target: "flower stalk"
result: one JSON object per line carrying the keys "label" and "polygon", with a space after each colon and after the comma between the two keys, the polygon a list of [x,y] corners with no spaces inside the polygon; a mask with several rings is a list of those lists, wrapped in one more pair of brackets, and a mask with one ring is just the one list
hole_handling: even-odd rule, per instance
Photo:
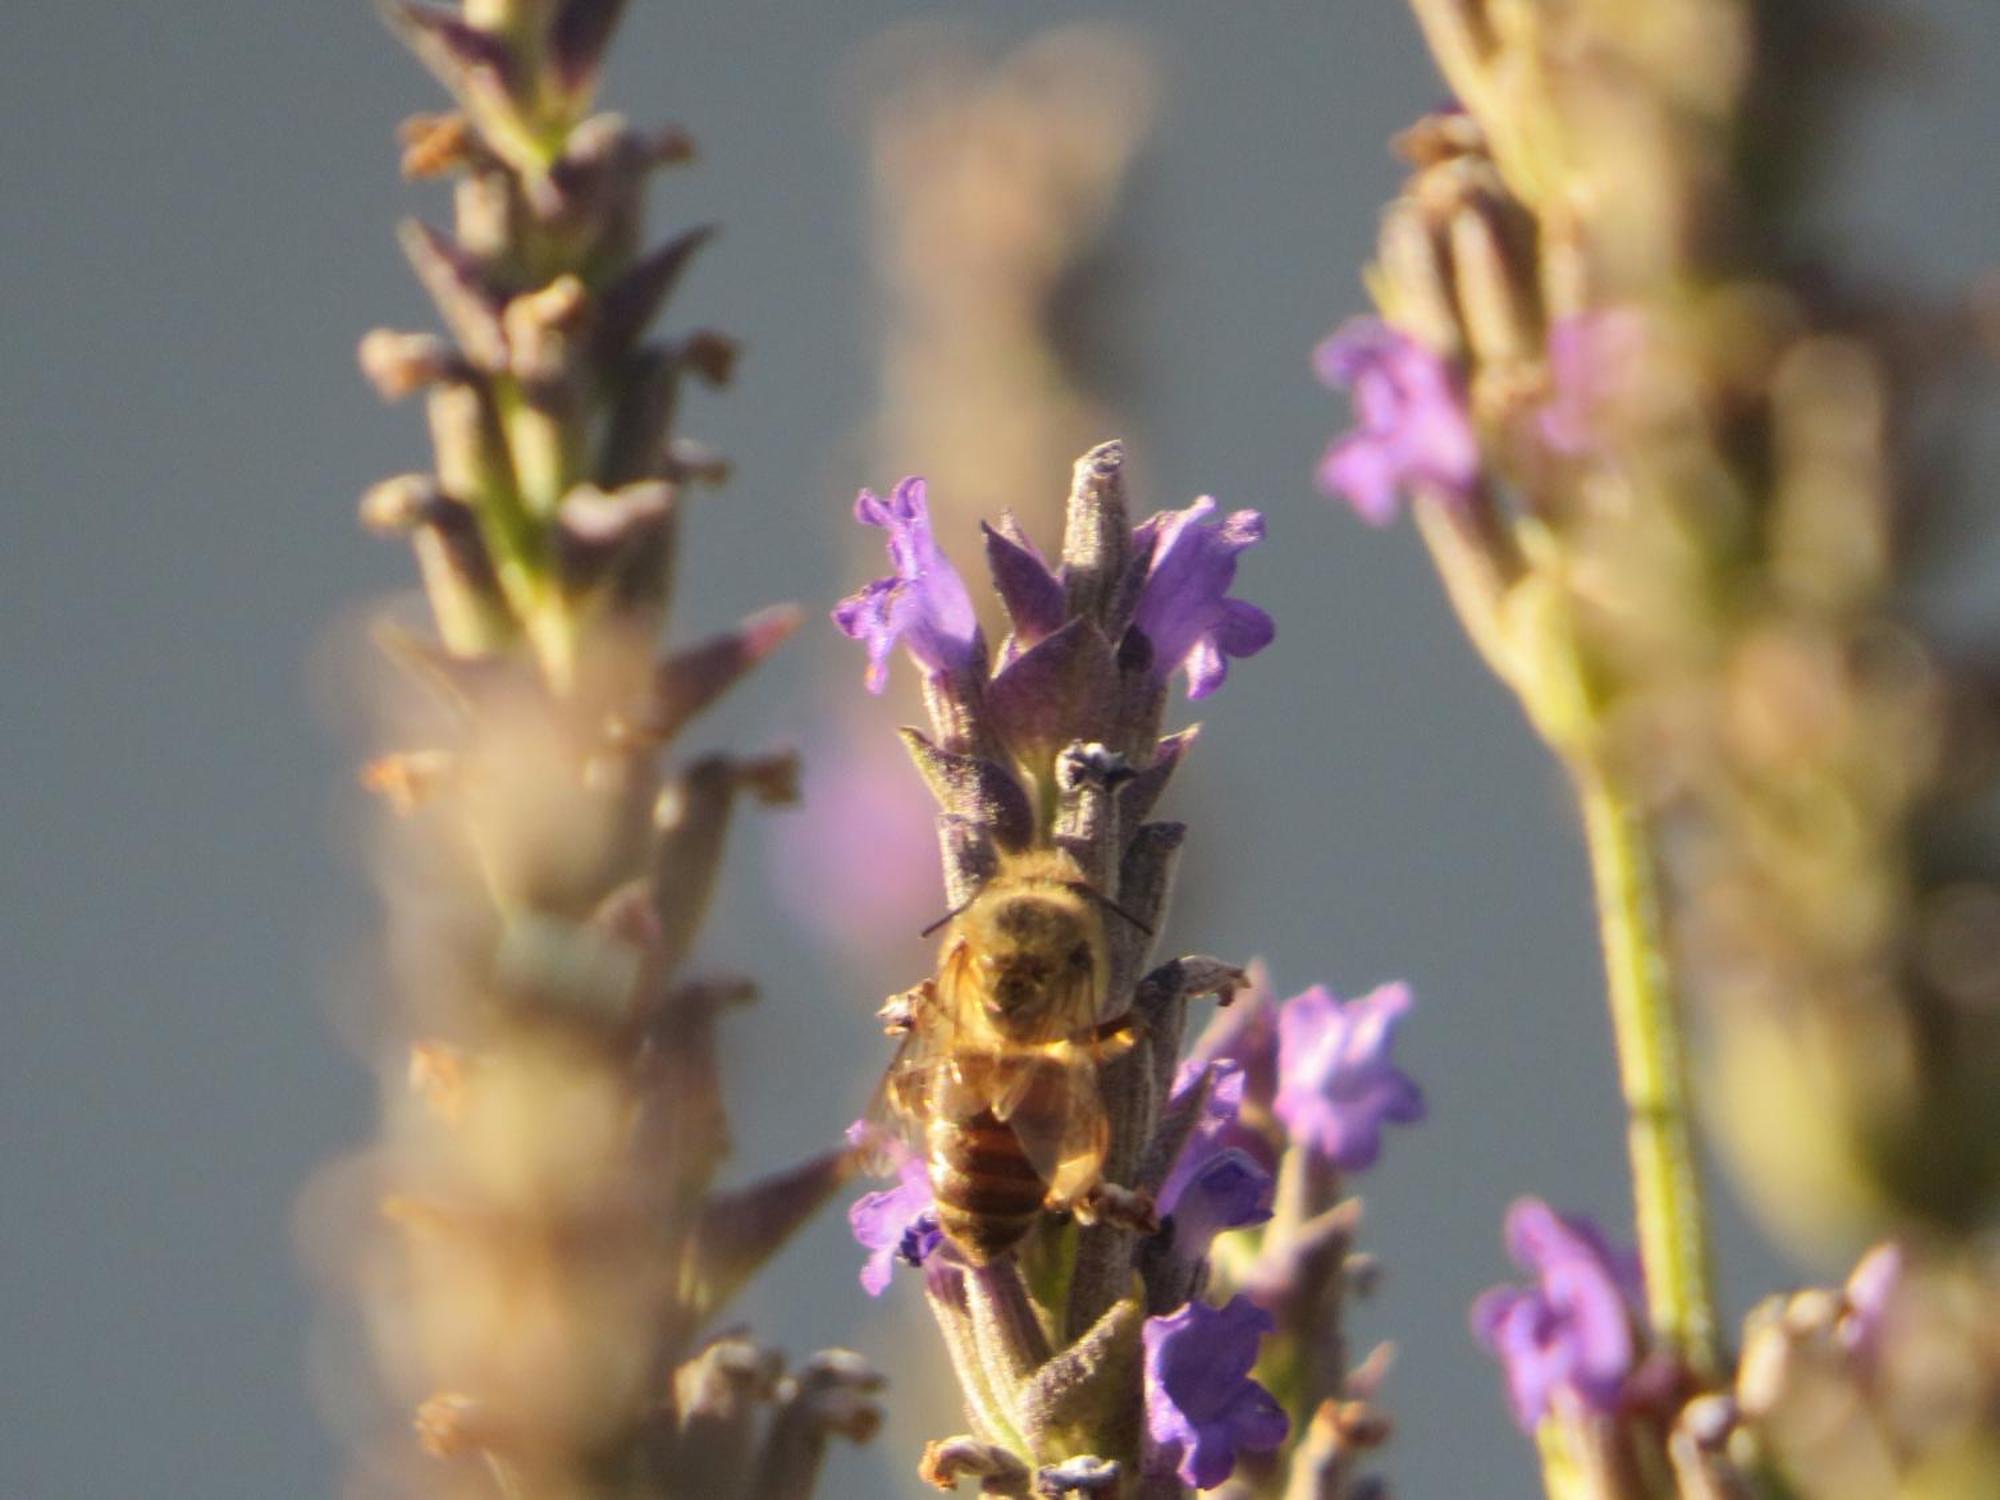
{"label": "flower stalk", "polygon": [[1621,1091],[1625,1102],[1637,1232],[1651,1323],[1664,1347],[1676,1353],[1696,1381],[1706,1385],[1717,1376],[1717,1320],[1706,1213],[1689,1103],[1684,1041],[1652,870],[1654,855],[1641,814],[1603,771],[1581,769],[1577,778],[1596,897]]}
{"label": "flower stalk", "polygon": [[[1626,1312],[1595,1228],[1536,1210],[1509,1216],[1509,1247],[1543,1284],[1480,1324],[1541,1443],[1552,1494],[1737,1496],[1779,1477],[1789,1494],[1844,1494],[1839,1461],[1771,1454],[1792,1442],[1716,1327],[1687,1098],[1691,1027],[1700,1025],[1706,1097],[1768,1223],[1819,1243],[1909,1232],[1969,1246],[2000,1196],[2000,1133],[1968,1108],[2000,1081],[2000,1033],[1991,1024],[1993,922],[1973,941],[1967,914],[2000,910],[2000,866],[1963,809],[1995,776],[1992,695],[1913,619],[1907,551],[1926,463],[1907,414],[1965,372],[1967,350],[1935,313],[1854,280],[1800,236],[1802,188],[1832,100],[1849,89],[1851,16],[1782,0],[1667,0],[1643,7],[1414,0],[1420,26],[1461,107],[1423,120],[1398,141],[1414,172],[1385,217],[1368,285],[1383,317],[1349,324],[1318,351],[1321,376],[1353,390],[1357,426],[1328,450],[1320,481],[1377,525],[1409,502],[1467,633],[1571,775],[1589,844],[1631,1152],[1644,1283]],[[1961,1265],[1953,1283],[1973,1305],[1985,1272]],[[1966,1470],[1989,1489],[1994,1468],[1984,1455]]]}
{"label": "flower stalk", "polygon": [[[843,602],[834,619],[867,648],[867,687],[879,691],[899,647],[922,672],[933,733],[901,732],[919,772],[939,802],[947,916],[936,976],[891,999],[882,1015],[902,1045],[883,1087],[888,1117],[856,1132],[877,1136],[898,1184],[858,1200],[849,1217],[869,1255],[861,1282],[879,1295],[897,1259],[920,1270],[974,1430],[931,1443],[920,1472],[941,1487],[976,1478],[985,1492],[1173,1497],[1229,1483],[1232,1495],[1345,1497],[1356,1456],[1388,1435],[1368,1400],[1381,1367],[1350,1372],[1337,1320],[1359,1205],[1340,1198],[1338,1172],[1374,1162],[1385,1126],[1421,1117],[1421,1095],[1387,1058],[1394,1029],[1412,1002],[1400,984],[1346,1004],[1316,988],[1276,1008],[1235,967],[1204,955],[1151,964],[1185,827],[1149,819],[1194,734],[1162,734],[1168,683],[1184,674],[1190,698],[1206,698],[1275,635],[1272,620],[1231,593],[1239,557],[1263,538],[1255,512],[1217,517],[1211,499],[1135,523],[1126,506],[1122,448],[1107,443],[1077,462],[1058,563],[1052,565],[1010,517],[985,532],[987,559],[1010,630],[990,651],[964,580],[934,535],[923,482],[907,479],[886,499],[863,492],[856,518],[886,532],[892,571]],[[1182,1061],[1187,1007],[1212,994],[1230,1006]],[[988,1090],[1009,1069],[1021,1069],[1021,1091]],[[1283,1220],[1272,1219],[1278,1179],[1289,1182]],[[1063,1149],[1038,1155],[1052,1118]]]}
{"label": "flower stalk", "polygon": [[404,128],[406,172],[454,179],[455,230],[407,224],[402,245],[452,338],[382,330],[362,341],[361,366],[387,398],[424,394],[435,451],[434,472],[385,481],[362,502],[365,523],[410,538],[431,608],[431,631],[384,627],[391,653],[423,692],[399,696],[399,727],[420,745],[377,759],[367,776],[399,815],[384,838],[383,879],[398,992],[383,1042],[389,1079],[382,1139],[354,1173],[378,1207],[380,1230],[364,1235],[359,1289],[392,1410],[358,1461],[397,1492],[526,1500],[793,1500],[808,1493],[830,1438],[872,1434],[880,1379],[851,1353],[825,1352],[788,1371],[778,1355],[714,1325],[729,1301],[851,1174],[854,1152],[839,1146],[744,1185],[720,1180],[730,1143],[718,1058],[724,1015],[755,996],[749,981],[693,965],[737,807],[793,800],[797,766],[789,751],[723,752],[670,761],[668,751],[691,721],[793,633],[796,609],[765,610],[724,633],[663,651],[683,509],[719,466],[674,432],[682,387],[726,382],[732,346],[713,332],[661,339],[648,332],[708,230],[642,249],[643,198],[652,172],[689,154],[679,133],[648,134],[592,109],[595,81],[621,7],[616,0],[468,0],[462,9],[390,0],[388,21],[454,96],[457,109]]}

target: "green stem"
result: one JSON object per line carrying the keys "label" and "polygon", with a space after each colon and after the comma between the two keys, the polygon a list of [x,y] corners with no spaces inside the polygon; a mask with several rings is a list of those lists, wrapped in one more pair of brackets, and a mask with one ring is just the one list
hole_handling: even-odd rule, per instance
{"label": "green stem", "polygon": [[1596,895],[1621,1086],[1628,1112],[1628,1140],[1648,1309],[1655,1333],[1704,1382],[1715,1372],[1717,1327],[1701,1184],[1693,1146],[1680,1018],[1670,979],[1647,832],[1633,802],[1598,768],[1582,767],[1577,776]]}

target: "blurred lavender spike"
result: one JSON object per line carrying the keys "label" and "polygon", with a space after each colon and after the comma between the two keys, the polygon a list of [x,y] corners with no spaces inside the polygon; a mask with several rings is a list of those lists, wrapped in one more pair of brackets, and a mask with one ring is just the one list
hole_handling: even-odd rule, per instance
{"label": "blurred lavender spike", "polygon": [[726,382],[735,346],[708,331],[647,343],[648,331],[711,231],[693,229],[642,252],[643,189],[651,168],[688,154],[682,135],[639,136],[613,117],[583,118],[621,5],[611,0],[467,0],[464,9],[391,0],[390,24],[455,95],[463,113],[422,117],[404,131],[406,171],[456,177],[454,233],[411,221],[401,241],[452,338],[377,330],[362,341],[361,367],[386,400],[426,392],[436,471],[384,481],[363,502],[365,525],[410,539],[430,603],[436,636],[385,628],[384,643],[433,700],[407,712],[424,748],[377,757],[366,776],[398,813],[381,860],[399,1007],[382,1025],[392,1091],[367,1171],[382,1224],[360,1236],[357,1275],[391,1410],[356,1462],[396,1492],[669,1500],[795,1500],[809,1493],[830,1437],[864,1441],[877,1427],[880,1377],[849,1353],[816,1354],[792,1371],[744,1336],[705,1333],[730,1300],[850,1174],[853,1151],[838,1147],[742,1188],[720,1186],[731,1139],[717,1052],[723,1014],[754,997],[748,981],[689,971],[739,800],[793,801],[798,763],[788,752],[715,752],[673,769],[665,755],[686,725],[792,634],[798,611],[784,605],[695,644],[662,653],[686,484],[722,471],[674,431],[683,381]]}

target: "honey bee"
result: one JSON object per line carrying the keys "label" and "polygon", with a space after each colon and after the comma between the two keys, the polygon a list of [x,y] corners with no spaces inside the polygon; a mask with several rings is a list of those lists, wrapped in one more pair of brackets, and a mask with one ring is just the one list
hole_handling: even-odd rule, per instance
{"label": "honey bee", "polygon": [[1102,1022],[1099,1014],[1109,983],[1105,911],[1133,920],[1092,889],[1073,858],[1062,850],[1042,849],[1004,857],[1001,868],[947,921],[935,978],[911,992],[900,1021],[908,1033],[884,1080],[880,1099],[925,1159],[942,1232],[972,1264],[985,1264],[1019,1244],[1044,1210],[1080,1208],[1100,1186],[1110,1128],[1097,1083],[1098,1066],[1132,1045],[1129,1016]]}

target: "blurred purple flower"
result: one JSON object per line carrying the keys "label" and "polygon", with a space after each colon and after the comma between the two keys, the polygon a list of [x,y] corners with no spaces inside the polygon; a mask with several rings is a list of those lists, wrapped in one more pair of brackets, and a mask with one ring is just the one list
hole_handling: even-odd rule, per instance
{"label": "blurred purple flower", "polygon": [[899,1178],[896,1186],[863,1195],[849,1207],[849,1222],[856,1241],[871,1252],[860,1273],[860,1283],[871,1296],[880,1296],[888,1286],[896,1259],[918,1267],[939,1247],[942,1237],[924,1161],[893,1135],[868,1122],[859,1120],[846,1131],[850,1145],[886,1152]]}
{"label": "blurred purple flower", "polygon": [[1407,984],[1390,983],[1346,1004],[1318,985],[1285,1002],[1279,1013],[1279,1083],[1273,1108],[1293,1139],[1345,1171],[1360,1171],[1372,1165],[1379,1155],[1384,1124],[1416,1122],[1425,1116],[1421,1090],[1389,1060],[1396,1028],[1414,1003]]}
{"label": "blurred purple flower", "polygon": [[1250,657],[1271,644],[1276,625],[1265,611],[1243,600],[1226,597],[1235,575],[1238,555],[1264,539],[1264,520],[1257,511],[1237,510],[1213,526],[1200,523],[1216,508],[1213,499],[1203,496],[1184,510],[1158,513],[1136,528],[1135,545],[1151,542],[1150,560],[1132,623],[1151,647],[1151,671],[1162,683],[1183,665],[1187,670],[1189,699],[1201,699],[1222,686],[1230,658]]}
{"label": "blurred purple flower", "polygon": [[1238,1451],[1269,1452],[1281,1446],[1290,1424],[1272,1395],[1250,1378],[1261,1338],[1275,1327],[1272,1316],[1239,1295],[1219,1309],[1194,1300],[1170,1315],[1148,1318],[1143,1327],[1146,1420],[1160,1470],[1171,1468],[1183,1482],[1204,1490],[1221,1484],[1234,1470]]}
{"label": "blurred purple flower", "polygon": [[935,541],[928,516],[925,482],[911,476],[898,483],[887,501],[864,489],[856,500],[855,516],[861,523],[885,528],[893,574],[871,582],[839,603],[832,615],[842,632],[865,643],[868,652],[867,687],[880,694],[886,685],[888,659],[899,639],[922,666],[934,672],[958,671],[974,659],[978,634],[976,618],[963,580]]}
{"label": "blurred purple flower", "polygon": [[1575,315],[1558,320],[1549,332],[1547,353],[1550,396],[1539,415],[1542,438],[1556,451],[1571,456],[1588,455],[1601,447],[1604,409],[1629,397],[1640,375],[1648,332],[1643,315],[1633,308],[1609,308]]}
{"label": "blurred purple flower", "polygon": [[1357,428],[1328,447],[1317,475],[1325,493],[1345,497],[1363,521],[1383,526],[1395,518],[1399,494],[1417,490],[1462,500],[1470,495],[1480,472],[1480,451],[1460,381],[1440,355],[1376,318],[1358,318],[1348,322],[1318,346],[1313,356],[1318,376],[1329,388],[1351,388]]}
{"label": "blurred purple flower", "polygon": [[1479,1296],[1470,1311],[1472,1333],[1503,1365],[1515,1418],[1523,1430],[1532,1433],[1561,1392],[1595,1412],[1615,1410],[1639,1356],[1636,1328],[1640,1275],[1636,1256],[1613,1249],[1589,1220],[1558,1215],[1539,1199],[1522,1197],[1510,1206],[1504,1228],[1510,1258],[1536,1278],[1533,1287],[1496,1287]]}
{"label": "blurred purple flower", "polygon": [[816,748],[804,768],[804,797],[786,818],[768,820],[769,876],[788,914],[856,963],[890,972],[923,958],[926,946],[917,935],[942,904],[935,809],[902,749],[891,736],[869,732],[844,719],[821,721],[808,740]]}
{"label": "blurred purple flower", "polygon": [[1907,1272],[1907,1257],[1901,1246],[1892,1241],[1874,1247],[1857,1263],[1844,1288],[1844,1310],[1836,1329],[1841,1345],[1861,1362],[1873,1361]]}

